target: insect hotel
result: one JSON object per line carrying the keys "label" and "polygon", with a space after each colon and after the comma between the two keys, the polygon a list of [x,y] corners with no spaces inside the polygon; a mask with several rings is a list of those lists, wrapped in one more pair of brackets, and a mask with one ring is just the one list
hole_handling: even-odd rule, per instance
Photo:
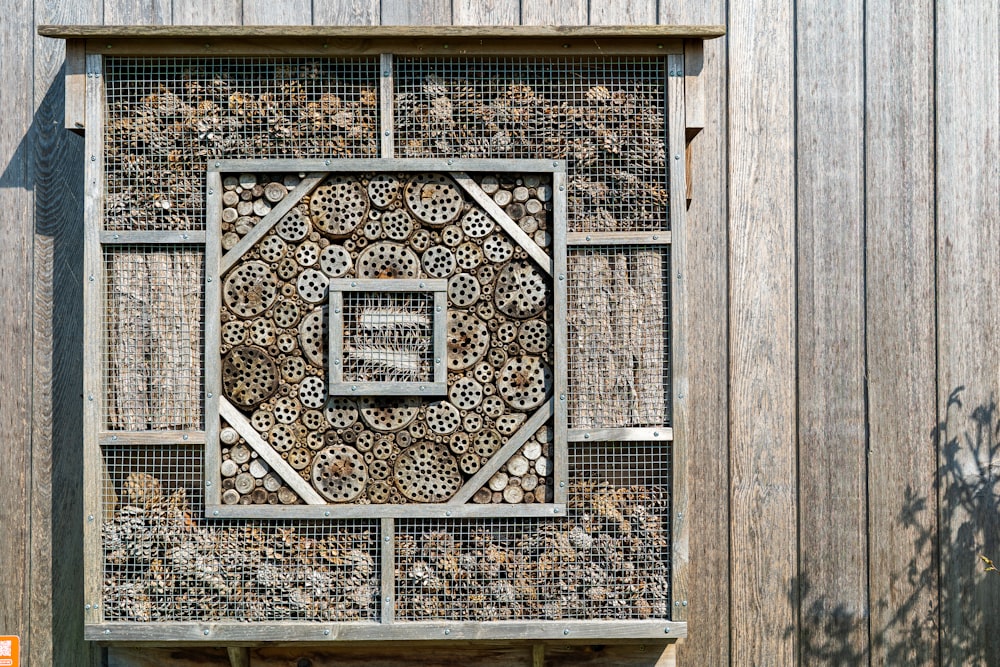
{"label": "insect hotel", "polygon": [[671,397],[684,389],[684,289],[685,139],[699,129],[697,70],[701,41],[720,30],[687,28],[602,29],[62,28],[52,33],[67,38],[67,124],[86,134],[85,353],[85,632],[88,639],[110,642],[245,644],[250,643],[415,640],[671,640],[685,636],[685,483],[671,474],[683,455],[683,414]]}

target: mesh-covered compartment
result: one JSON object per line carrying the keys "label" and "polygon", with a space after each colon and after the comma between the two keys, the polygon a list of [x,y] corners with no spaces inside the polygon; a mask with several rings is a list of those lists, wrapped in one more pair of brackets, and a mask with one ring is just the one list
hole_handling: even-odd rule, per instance
{"label": "mesh-covered compartment", "polygon": [[670,328],[669,313],[669,246],[620,246],[571,246],[567,258],[568,393],[568,419],[570,428],[604,428],[669,425],[669,388],[668,345]]}
{"label": "mesh-covered compartment", "polygon": [[669,443],[647,442],[571,444],[568,514],[561,519],[405,520],[397,521],[395,556],[397,620],[492,620],[629,619],[668,618],[669,610],[670,552],[670,474]]}
{"label": "mesh-covered compartment", "polygon": [[204,249],[190,246],[136,245],[132,246],[107,246],[103,249],[105,289],[103,380],[105,389],[105,423],[108,430],[131,431],[197,429],[202,427],[202,327],[204,312]]}
{"label": "mesh-covered compartment", "polygon": [[208,159],[232,157],[243,158],[378,157],[378,58],[107,58],[105,68],[106,93],[105,162],[106,178],[105,229],[120,230],[204,229],[204,169]]}
{"label": "mesh-covered compartment", "polygon": [[525,58],[422,58],[400,57],[395,60],[394,83],[395,149],[399,157],[531,158],[567,160],[568,175],[568,224],[570,231],[611,231],[662,230],[668,228],[668,185],[665,146],[666,131],[665,60],[651,57]]}
{"label": "mesh-covered compartment", "polygon": [[379,613],[379,576],[378,525],[372,521],[275,521],[207,520],[203,518],[201,449],[175,446],[121,446],[104,448],[103,520],[102,524],[104,620],[139,622],[191,621],[267,621],[290,620],[323,621],[377,621]]}
{"label": "mesh-covered compartment", "polygon": [[357,292],[343,292],[344,347],[343,345],[343,382],[432,382],[434,378],[434,298],[431,292],[409,292],[375,291]]}

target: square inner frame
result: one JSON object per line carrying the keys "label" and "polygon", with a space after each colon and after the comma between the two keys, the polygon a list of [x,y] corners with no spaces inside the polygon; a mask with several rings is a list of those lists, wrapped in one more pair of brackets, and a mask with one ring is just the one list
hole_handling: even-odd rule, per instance
{"label": "square inner frame", "polygon": [[448,393],[445,336],[445,321],[447,306],[447,279],[408,280],[390,279],[331,279],[329,289],[330,345],[329,396],[388,396],[411,395],[429,396],[444,395]]}

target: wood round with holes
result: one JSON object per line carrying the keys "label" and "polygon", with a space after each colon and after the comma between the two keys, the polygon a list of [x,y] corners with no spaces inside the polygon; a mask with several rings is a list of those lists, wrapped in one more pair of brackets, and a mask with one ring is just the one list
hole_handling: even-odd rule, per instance
{"label": "wood round with holes", "polygon": [[286,329],[294,328],[299,322],[301,315],[301,310],[297,304],[291,301],[282,300],[273,307],[272,312],[272,318],[278,327]]}
{"label": "wood round with holes", "polygon": [[299,345],[308,362],[320,368],[325,368],[327,331],[327,321],[324,308],[317,308],[303,317],[299,325]]}
{"label": "wood round with holes", "polygon": [[308,236],[311,231],[311,224],[306,216],[297,208],[293,208],[288,212],[275,224],[274,230],[277,235],[285,241],[293,243],[300,241]]}
{"label": "wood round with holes", "polygon": [[307,468],[313,460],[309,449],[302,447],[296,447],[289,451],[287,459],[290,466],[296,470],[303,470]]}
{"label": "wood round with holes", "polygon": [[273,320],[264,318],[258,318],[249,322],[248,333],[251,342],[261,347],[267,347],[275,342],[275,330]]}
{"label": "wood round with holes", "polygon": [[367,467],[360,452],[354,448],[343,444],[323,449],[314,456],[311,474],[312,485],[329,501],[337,503],[349,502],[357,498],[364,491],[369,477]]}
{"label": "wood round with holes", "polygon": [[489,236],[483,241],[482,248],[484,256],[486,259],[495,264],[500,264],[509,260],[513,254],[513,247],[510,241],[503,235],[496,233]]}
{"label": "wood round with holes", "polygon": [[390,476],[392,467],[388,460],[376,458],[369,466],[369,474],[372,480],[387,480]]}
{"label": "wood round with holes", "polygon": [[257,247],[260,258],[269,263],[274,263],[278,262],[284,258],[287,251],[287,245],[285,241],[277,235],[270,234],[258,243]]}
{"label": "wood round with holes", "polygon": [[487,214],[480,209],[474,207],[467,212],[461,221],[461,227],[466,236],[473,238],[483,238],[490,234],[494,229],[494,222]]}
{"label": "wood round with holes", "polygon": [[361,182],[352,176],[336,175],[328,178],[326,182],[315,190],[310,197],[309,209],[314,223],[320,231],[335,238],[341,238],[350,235],[368,214],[369,202],[367,193]]}
{"label": "wood round with holes", "polygon": [[298,395],[301,402],[306,408],[318,409],[323,407],[327,400],[326,384],[322,378],[314,376],[310,376],[303,379],[300,383],[298,389]]}
{"label": "wood round with holes", "polygon": [[473,305],[480,297],[481,291],[479,282],[475,277],[468,273],[460,273],[452,276],[449,280],[447,286],[447,296],[451,305],[457,307],[467,307]]}
{"label": "wood round with holes", "polygon": [[252,409],[272,396],[278,390],[279,376],[277,367],[264,350],[255,346],[236,346],[223,359],[222,377],[223,391],[226,397],[237,406],[246,409]]}
{"label": "wood round with holes", "polygon": [[277,421],[282,424],[291,424],[298,418],[301,411],[301,405],[298,400],[288,396],[284,396],[277,399],[274,403],[273,413]]}
{"label": "wood round with holes", "polygon": [[407,240],[413,232],[415,228],[414,222],[409,214],[404,209],[395,209],[397,210],[388,211],[381,217],[382,228],[387,238],[394,241],[403,242]]}
{"label": "wood round with holes", "polygon": [[300,297],[305,301],[309,303],[319,303],[326,299],[327,293],[329,286],[329,279],[323,272],[313,269],[305,269],[299,275],[296,284],[296,289]]}
{"label": "wood round with holes", "polygon": [[464,370],[476,364],[489,350],[490,336],[486,323],[470,313],[462,311],[449,311],[446,320],[447,341],[447,361],[449,370]]}
{"label": "wood round with holes", "polygon": [[294,258],[299,265],[308,267],[314,265],[318,259],[320,251],[319,245],[311,241],[305,241],[296,248],[294,254]]}
{"label": "wood round with holes", "polygon": [[419,276],[420,264],[416,254],[408,247],[398,243],[387,241],[373,244],[360,253],[356,262],[356,274],[358,278],[369,279],[396,279],[415,278]]}
{"label": "wood round with holes", "polygon": [[511,407],[517,410],[529,410],[537,407],[545,401],[551,391],[552,373],[540,357],[533,355],[523,355],[509,359],[499,372],[496,385],[499,396]]}
{"label": "wood round with holes", "polygon": [[235,267],[227,276],[223,286],[222,294],[224,303],[229,310],[238,316],[245,319],[254,317],[266,311],[274,302],[278,294],[278,280],[267,264],[259,261],[249,261]]}
{"label": "wood round with holes", "polygon": [[501,447],[500,438],[496,432],[484,430],[477,434],[473,442],[473,451],[480,456],[485,457],[491,456]]}
{"label": "wood round with holes", "polygon": [[371,177],[368,183],[367,190],[371,203],[380,208],[386,208],[395,201],[399,194],[402,184],[396,176],[391,174],[378,174]]}
{"label": "wood round with holes", "polygon": [[296,446],[297,442],[293,428],[287,424],[282,423],[278,423],[270,429],[267,436],[267,440],[275,451],[282,453],[287,452]]}
{"label": "wood round with holes", "polygon": [[319,265],[322,272],[331,278],[339,278],[344,276],[352,270],[353,266],[353,261],[350,254],[343,246],[332,244],[321,251],[319,258]]}
{"label": "wood round with holes", "polygon": [[449,389],[449,401],[456,407],[462,410],[471,410],[476,408],[481,403],[484,394],[483,387],[478,381],[470,377],[464,377],[455,381]]}
{"label": "wood round with holes", "polygon": [[427,503],[444,502],[453,496],[460,488],[462,480],[458,462],[443,444],[426,441],[421,441],[412,445],[397,456],[393,471],[394,481],[400,492],[411,501]]}
{"label": "wood round with holes", "polygon": [[420,400],[415,397],[385,398],[365,397],[358,399],[357,403],[361,417],[364,423],[374,430],[383,433],[399,430],[408,426],[418,415],[420,408]]}
{"label": "wood round with holes", "polygon": [[367,494],[370,501],[375,504],[385,504],[389,499],[393,488],[391,483],[384,480],[377,480],[369,483],[367,489]]}
{"label": "wood round with holes", "polygon": [[358,416],[358,407],[354,400],[344,397],[330,397],[327,402],[324,411],[324,416],[331,426],[336,429],[342,429],[351,427],[357,422]]}
{"label": "wood round with holes", "polygon": [[244,322],[239,320],[223,323],[221,330],[221,338],[224,343],[230,345],[239,345],[244,343],[246,339],[246,327]]}
{"label": "wood round with holes", "polygon": [[450,249],[444,246],[437,245],[430,248],[423,253],[421,257],[421,264],[424,270],[429,276],[437,278],[447,278],[455,271],[456,265],[455,255]]}
{"label": "wood round with holes", "polygon": [[547,305],[549,296],[548,281],[544,274],[534,264],[525,260],[511,262],[502,269],[496,279],[494,299],[497,309],[507,316],[523,319],[535,316],[541,313]]}
{"label": "wood round with holes", "polygon": [[518,333],[517,338],[518,343],[524,351],[533,354],[540,354],[546,351],[552,345],[552,336],[550,327],[545,321],[538,319],[525,321],[521,326]]}
{"label": "wood round with holes", "polygon": [[404,191],[404,200],[408,208],[416,218],[429,225],[436,227],[445,225],[456,219],[462,210],[464,201],[458,186],[449,178],[441,174],[416,174],[406,185]]}
{"label": "wood round with holes", "polygon": [[475,243],[469,242],[463,242],[455,250],[455,254],[456,262],[460,268],[467,271],[479,267],[482,263],[484,258],[480,246]]}
{"label": "wood round with holes", "polygon": [[447,435],[455,431],[461,423],[461,415],[458,409],[450,403],[445,401],[438,401],[428,405],[425,412],[425,421],[429,429],[434,433],[441,435]]}
{"label": "wood round with holes", "polygon": [[297,383],[304,377],[306,368],[306,363],[300,356],[288,356],[281,364],[281,376],[284,381],[288,383]]}

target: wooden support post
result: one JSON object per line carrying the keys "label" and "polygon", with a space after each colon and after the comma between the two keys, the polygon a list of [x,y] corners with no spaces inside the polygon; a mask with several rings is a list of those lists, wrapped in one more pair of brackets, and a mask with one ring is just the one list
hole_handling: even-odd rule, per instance
{"label": "wooden support post", "polygon": [[86,112],[86,66],[85,39],[68,39],[66,43],[64,76],[65,84],[65,115],[64,124],[65,128],[82,135],[84,133]]}
{"label": "wooden support post", "polygon": [[231,667],[250,667],[250,647],[235,647],[231,646],[227,648],[227,653]]}
{"label": "wooden support post", "polygon": [[532,667],[544,667],[545,659],[545,648],[544,644],[535,644],[532,648]]}

